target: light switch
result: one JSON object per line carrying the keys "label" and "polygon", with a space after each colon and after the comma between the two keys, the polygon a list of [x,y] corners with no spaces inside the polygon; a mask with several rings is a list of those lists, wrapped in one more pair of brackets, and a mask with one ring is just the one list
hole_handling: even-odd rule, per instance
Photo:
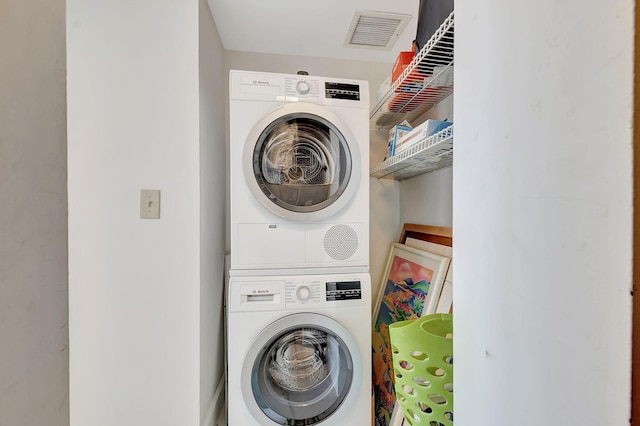
{"label": "light switch", "polygon": [[156,190],[142,189],[140,192],[140,219],[160,219],[160,190]]}

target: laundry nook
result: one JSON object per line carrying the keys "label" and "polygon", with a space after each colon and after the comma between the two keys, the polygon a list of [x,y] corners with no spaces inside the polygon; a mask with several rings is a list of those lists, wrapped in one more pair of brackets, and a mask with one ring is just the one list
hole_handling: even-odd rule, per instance
{"label": "laundry nook", "polygon": [[637,298],[640,203],[637,172],[639,51],[636,23],[640,14],[634,0],[509,2],[498,0],[275,0],[51,0],[46,6],[14,1],[2,10],[6,64],[0,71],[5,100],[0,175],[3,188],[0,270],[0,335],[5,336],[0,366],[0,426],[503,426],[576,425],[639,426],[637,360],[640,356]]}

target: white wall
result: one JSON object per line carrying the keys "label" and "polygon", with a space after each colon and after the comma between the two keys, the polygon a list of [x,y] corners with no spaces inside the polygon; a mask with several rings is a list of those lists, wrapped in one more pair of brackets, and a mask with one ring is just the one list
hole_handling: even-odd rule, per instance
{"label": "white wall", "polygon": [[556,1],[521,2],[460,0],[456,3],[455,106],[456,119],[453,212],[455,286],[455,416],[457,425],[627,425],[629,420],[630,369],[632,194],[631,133],[632,103],[633,0],[614,0],[606,2]]}
{"label": "white wall", "polygon": [[216,419],[224,401],[224,368],[224,311],[223,300],[225,237],[225,201],[226,190],[225,177],[226,159],[224,155],[225,140],[225,94],[227,89],[223,58],[224,52],[217,29],[206,0],[199,0],[199,39],[200,131],[200,300],[200,413],[202,426],[211,426]]}
{"label": "white wall", "polygon": [[28,0],[16,2],[3,2],[0,14],[0,59],[0,203],[0,335],[2,339],[0,354],[0,425],[21,426],[42,425],[65,426],[69,423],[68,397],[67,260],[66,139],[65,78],[65,2],[61,0],[44,2]]}
{"label": "white wall", "polygon": [[[207,399],[212,393],[215,379],[201,375],[220,373],[221,349],[210,367],[202,357],[212,353],[212,346],[220,342],[219,331],[206,338],[206,319],[219,320],[219,300],[202,301],[220,292],[222,244],[214,240],[223,234],[219,217],[208,223],[202,215],[212,211],[222,215],[221,209],[213,206],[223,191],[212,184],[217,172],[202,169],[199,158],[210,159],[219,130],[204,124],[200,127],[202,114],[222,114],[222,106],[213,101],[218,89],[206,84],[199,86],[200,72],[215,71],[220,52],[215,39],[199,48],[199,1],[67,1],[68,140],[70,357],[71,425],[198,425],[205,415]],[[161,219],[139,219],[139,192],[141,188],[161,189]],[[206,32],[214,31],[209,21]],[[213,126],[220,119],[211,117]]]}
{"label": "white wall", "polygon": [[[449,167],[401,181],[400,188],[400,224],[409,223],[451,227],[453,216],[453,167]],[[415,126],[423,122],[427,119],[443,120],[456,122],[453,118],[453,94],[441,101],[411,124]]]}
{"label": "white wall", "polygon": [[[225,51],[225,64],[227,71],[233,69],[294,74],[300,70],[306,71],[311,75],[364,80],[369,81],[370,98],[372,102],[376,102],[378,87],[390,74],[393,64],[359,61],[350,61],[311,57],[265,54],[231,51]],[[370,270],[374,292],[378,287],[387,257],[389,245],[398,239],[401,227],[399,220],[399,187],[395,181],[371,179],[370,184],[370,215]],[[386,136],[372,129],[370,137],[371,146],[370,155],[371,162],[382,161],[386,147]]]}
{"label": "white wall", "polygon": [[402,223],[414,223],[430,225],[451,227],[453,215],[453,171],[452,166],[402,181],[400,185],[400,214]]}

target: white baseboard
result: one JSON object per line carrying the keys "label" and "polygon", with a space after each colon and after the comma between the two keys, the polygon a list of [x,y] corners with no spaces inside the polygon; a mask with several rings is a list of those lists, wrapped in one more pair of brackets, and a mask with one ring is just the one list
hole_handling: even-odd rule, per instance
{"label": "white baseboard", "polygon": [[225,384],[226,378],[224,373],[219,381],[211,401],[208,408],[204,421],[202,422],[202,426],[215,426],[215,422],[220,416],[221,412],[224,407],[224,394]]}

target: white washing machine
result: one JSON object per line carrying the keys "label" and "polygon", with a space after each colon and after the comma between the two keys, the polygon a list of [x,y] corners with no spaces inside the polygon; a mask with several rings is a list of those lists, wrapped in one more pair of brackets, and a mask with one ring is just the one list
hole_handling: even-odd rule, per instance
{"label": "white washing machine", "polygon": [[227,397],[229,425],[371,425],[371,380],[370,279],[368,274],[351,274],[250,277],[231,277],[227,294]]}
{"label": "white washing machine", "polygon": [[296,75],[263,73],[232,70],[230,74],[230,211],[231,275],[270,274],[298,273],[302,268],[328,268],[334,272],[355,271],[367,272],[369,263],[369,89],[366,81]]}

